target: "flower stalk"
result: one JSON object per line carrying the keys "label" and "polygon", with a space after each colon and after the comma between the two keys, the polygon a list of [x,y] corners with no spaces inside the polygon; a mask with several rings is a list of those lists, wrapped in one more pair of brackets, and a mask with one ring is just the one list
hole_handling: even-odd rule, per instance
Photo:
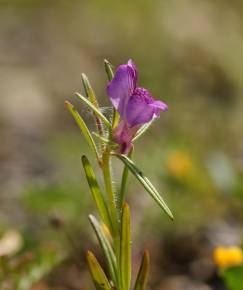
{"label": "flower stalk", "polygon": [[[153,185],[131,159],[134,147],[133,142],[141,136],[148,128],[151,124],[152,120],[159,117],[160,110],[167,110],[167,105],[158,100],[154,100],[151,95],[147,90],[137,86],[137,70],[134,63],[130,60],[124,65],[119,66],[114,75],[111,64],[105,59],[105,68],[109,82],[107,87],[107,91],[113,106],[113,112],[111,121],[104,116],[100,109],[93,90],[86,75],[82,74],[82,80],[87,98],[78,93],[75,95],[93,112],[96,125],[97,132],[90,132],[83,119],[71,103],[66,102],[67,107],[73,116],[82,132],[86,140],[95,154],[99,166],[103,175],[105,195],[99,185],[91,165],[85,154],[82,158],[82,163],[91,193],[99,214],[99,220],[92,215],[88,216],[107,262],[108,274],[104,271],[92,252],[88,251],[87,256],[87,260],[92,279],[97,290],[127,290],[131,289],[138,290],[145,290],[149,266],[149,254],[145,250],[135,285],[131,288],[132,267],[131,256],[131,232],[130,209],[126,201],[126,194],[128,175],[129,171],[139,181],[144,188],[161,208],[173,219],[173,215],[168,207]],[[117,193],[113,187],[113,180],[111,163],[113,157],[117,157],[122,162],[124,166],[120,184],[120,188]],[[97,136],[98,144],[93,140],[92,135]],[[108,133],[102,128],[104,127],[108,128]]]}

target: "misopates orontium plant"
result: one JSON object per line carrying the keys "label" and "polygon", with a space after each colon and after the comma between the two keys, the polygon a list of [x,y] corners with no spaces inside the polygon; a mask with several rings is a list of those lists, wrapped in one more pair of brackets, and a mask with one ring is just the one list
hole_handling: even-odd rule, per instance
{"label": "misopates orontium plant", "polygon": [[[114,75],[111,66],[109,62],[105,60],[104,64],[108,79],[107,92],[113,107],[113,111],[110,118],[105,117],[100,108],[94,92],[86,76],[83,74],[82,79],[86,97],[78,93],[75,94],[93,113],[96,126],[96,132],[90,132],[82,117],[70,102],[66,102],[67,107],[75,119],[85,138],[94,153],[99,166],[103,174],[104,184],[106,194],[103,193],[97,181],[95,174],[89,161],[86,155],[82,156],[82,162],[87,181],[99,214],[99,220],[92,215],[88,217],[94,230],[106,260],[108,272],[107,276],[99,263],[91,251],[87,251],[87,260],[90,272],[94,283],[97,290],[107,290],[112,289],[123,290],[127,290],[131,289],[131,243],[130,212],[128,204],[125,202],[126,184],[129,170],[155,201],[167,214],[173,220],[173,215],[158,192],[149,180],[135,164],[132,160],[133,144],[149,127],[155,118],[158,118],[161,110],[166,111],[168,105],[158,100],[154,100],[149,92],[145,89],[137,86],[137,70],[135,64],[130,60],[125,64],[119,66]],[[138,272],[135,284],[133,290],[141,290],[145,289],[148,272],[149,262],[149,255],[146,250],[143,255],[140,268]],[[120,186],[119,190],[114,190],[111,169],[111,161],[112,157],[118,158],[124,165]],[[97,138],[97,142],[94,141],[93,136]]]}

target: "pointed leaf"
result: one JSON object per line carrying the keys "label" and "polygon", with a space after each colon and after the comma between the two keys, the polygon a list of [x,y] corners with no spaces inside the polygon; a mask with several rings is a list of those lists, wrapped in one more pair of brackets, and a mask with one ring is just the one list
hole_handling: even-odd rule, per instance
{"label": "pointed leaf", "polygon": [[[112,69],[112,65],[110,64],[108,60],[105,59],[104,62],[105,70],[107,74],[108,80],[111,81],[113,79],[114,75],[114,73]],[[117,125],[119,121],[119,116],[120,118],[118,111],[115,110],[115,107],[113,110],[112,127],[113,128],[115,128]]]}
{"label": "pointed leaf", "polygon": [[99,156],[97,148],[91,134],[90,133],[87,126],[86,125],[83,119],[78,112],[70,102],[66,101],[65,103],[69,111],[70,111],[74,118],[77,124],[81,130],[84,136],[91,148],[94,152],[95,153],[98,160],[99,160]]}
{"label": "pointed leaf", "polygon": [[109,270],[112,280],[113,281],[116,286],[117,284],[117,263],[115,255],[111,245],[104,232],[103,231],[101,226],[94,216],[90,215],[89,214],[89,219],[93,228],[95,232],[103,252],[106,258],[108,265]]}
{"label": "pointed leaf", "polygon": [[104,62],[105,70],[107,74],[108,80],[111,81],[113,79],[114,75],[112,68],[112,66],[109,62],[109,61],[105,59]]}
{"label": "pointed leaf", "polygon": [[90,163],[86,156],[84,156],[86,155],[82,156],[82,162],[86,177],[92,194],[98,210],[99,214],[101,218],[111,231],[111,229],[112,229],[110,217],[104,198],[97,181],[94,172]]}
{"label": "pointed leaf", "polygon": [[149,255],[148,251],[145,251],[143,255],[143,256],[141,264],[137,277],[134,288],[134,290],[144,290],[146,286],[148,274],[149,266]]}
{"label": "pointed leaf", "polygon": [[121,232],[120,253],[120,279],[122,283],[122,289],[127,290],[129,290],[130,286],[131,278],[131,242],[130,221],[130,212],[129,207],[127,203],[125,203],[123,207],[121,223]]}
{"label": "pointed leaf", "polygon": [[136,140],[144,134],[151,125],[153,122],[153,120],[151,121],[150,122],[143,125],[142,125],[136,133],[132,141],[134,142]]}
{"label": "pointed leaf", "polygon": [[93,90],[87,77],[83,72],[82,74],[82,81],[85,91],[86,95],[89,99],[92,104],[97,108],[99,107],[97,99]]}
{"label": "pointed leaf", "polygon": [[[87,97],[94,106],[98,109],[99,109],[99,105],[96,97],[94,92],[86,75],[84,74],[82,74],[82,80],[85,91]],[[102,137],[104,133],[103,130],[103,125],[100,118],[96,116],[95,112],[94,114],[95,120],[98,132]]]}
{"label": "pointed leaf", "polygon": [[78,93],[75,93],[78,98],[83,102],[93,111],[95,115],[103,121],[104,125],[106,125],[108,129],[111,129],[111,125],[109,121],[107,119],[101,112],[98,108],[97,108],[86,98]]}
{"label": "pointed leaf", "polygon": [[102,268],[95,257],[92,252],[88,251],[87,254],[87,260],[89,267],[90,272],[94,283],[97,290],[110,290],[111,288],[111,287],[107,278]]}
{"label": "pointed leaf", "polygon": [[174,218],[172,213],[166,204],[163,199],[158,192],[151,183],[148,179],[148,178],[143,175],[142,171],[138,169],[132,160],[130,160],[126,155],[112,154],[118,157],[129,169],[138,180],[143,186],[146,190],[161,208],[166,212],[169,217],[173,220]]}

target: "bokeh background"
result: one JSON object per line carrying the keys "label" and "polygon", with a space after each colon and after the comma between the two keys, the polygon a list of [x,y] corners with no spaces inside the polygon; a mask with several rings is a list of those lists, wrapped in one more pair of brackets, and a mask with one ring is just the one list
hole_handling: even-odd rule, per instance
{"label": "bokeh background", "polygon": [[[134,1],[88,0],[0,0],[0,238],[0,288],[4,290],[64,290],[93,289],[85,262],[84,253],[90,247],[103,260],[86,215],[95,211],[81,166],[80,157],[83,153],[91,154],[75,123],[63,103],[67,99],[76,104],[89,124],[92,120],[91,116],[74,97],[74,91],[81,91],[81,72],[87,73],[101,105],[105,107],[110,106],[106,93],[107,81],[103,65],[104,57],[116,66],[132,58],[138,67],[140,85],[149,89],[154,97],[162,99],[169,105],[169,109],[136,144],[134,159],[155,184],[175,214],[175,222],[170,222],[131,175],[129,180],[128,197],[133,215],[133,260],[136,273],[143,247],[150,250],[152,263],[148,289],[165,290],[194,290],[226,289],[219,277],[211,258],[214,247],[218,245],[242,246],[243,198],[243,21],[243,4],[241,0],[226,1],[174,0]],[[115,178],[119,180],[119,165],[115,165]]]}

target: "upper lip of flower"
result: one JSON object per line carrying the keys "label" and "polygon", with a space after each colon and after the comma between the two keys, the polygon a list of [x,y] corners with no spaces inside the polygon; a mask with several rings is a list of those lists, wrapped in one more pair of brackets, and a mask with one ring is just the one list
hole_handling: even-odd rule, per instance
{"label": "upper lip of flower", "polygon": [[109,83],[107,87],[107,91],[111,101],[116,110],[120,113],[121,118],[131,127],[133,127],[137,125],[141,125],[150,121],[155,118],[159,117],[160,113],[160,110],[166,111],[168,108],[166,104],[159,100],[154,100],[150,93],[145,88],[137,87],[137,82],[138,76],[136,67],[132,60],[129,60],[127,64],[120,65],[117,69],[114,77]]}

